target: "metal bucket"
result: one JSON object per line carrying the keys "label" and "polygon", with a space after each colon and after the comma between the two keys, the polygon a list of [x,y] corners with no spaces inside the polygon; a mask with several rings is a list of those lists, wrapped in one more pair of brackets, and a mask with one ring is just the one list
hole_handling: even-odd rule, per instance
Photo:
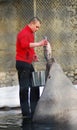
{"label": "metal bucket", "polygon": [[33,84],[34,87],[41,86],[45,86],[45,71],[38,71],[36,72],[32,72]]}

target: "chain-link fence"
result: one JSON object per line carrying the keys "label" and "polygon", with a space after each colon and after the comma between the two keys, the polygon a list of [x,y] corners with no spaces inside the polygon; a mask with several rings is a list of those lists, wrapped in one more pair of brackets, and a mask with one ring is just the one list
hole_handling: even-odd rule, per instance
{"label": "chain-link fence", "polygon": [[[73,74],[77,67],[77,0],[0,0],[0,40],[1,38],[0,45],[0,49],[1,47],[0,54],[0,70],[3,71],[11,69],[11,70],[14,69],[15,65],[15,52],[16,36],[19,31],[26,25],[33,16],[37,16],[41,19],[42,23],[40,30],[36,33],[35,38],[36,41],[40,41],[43,37],[43,36],[47,36],[50,43],[52,47],[52,55],[62,67],[64,70],[69,71],[73,70]],[[34,64],[38,71],[40,68],[42,71],[45,67],[45,61],[43,53],[43,48],[39,46],[39,50],[37,47],[36,51],[38,55],[40,60],[38,63]]]}
{"label": "chain-link fence", "polygon": [[[76,68],[77,60],[76,56],[77,57],[76,51],[77,45],[76,46],[77,40],[76,35],[77,27],[77,23],[76,19],[77,15],[77,0],[64,0],[32,0],[26,1],[28,0],[23,0],[21,1],[17,1],[17,13],[18,25],[17,25],[19,29],[23,27],[33,16],[37,16],[42,20],[42,24],[41,28],[36,34],[36,41],[38,41],[42,39],[44,35],[48,37],[49,42],[51,43],[52,49],[53,54],[52,54],[63,67],[66,71],[68,69],[72,69]],[[42,53],[43,51],[41,47],[40,49],[36,49],[37,53],[39,54],[40,62],[43,62],[44,60],[44,58]]]}

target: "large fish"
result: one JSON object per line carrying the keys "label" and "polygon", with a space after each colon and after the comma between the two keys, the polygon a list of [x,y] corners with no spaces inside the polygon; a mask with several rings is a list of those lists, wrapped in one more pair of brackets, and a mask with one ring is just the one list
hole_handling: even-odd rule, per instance
{"label": "large fish", "polygon": [[[45,46],[44,47],[44,56],[47,62],[48,61],[51,59],[52,55],[52,51],[50,43],[48,42],[49,43]],[[46,36],[43,38],[47,40],[47,37]]]}

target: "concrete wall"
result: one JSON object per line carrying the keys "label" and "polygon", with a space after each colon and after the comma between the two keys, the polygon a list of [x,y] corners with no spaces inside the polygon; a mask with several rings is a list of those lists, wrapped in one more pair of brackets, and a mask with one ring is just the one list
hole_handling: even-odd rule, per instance
{"label": "concrete wall", "polygon": [[12,0],[0,0],[0,87],[5,86],[14,85],[18,84],[18,80],[17,73],[15,67],[15,51],[16,37],[18,32],[21,28],[25,26],[25,24],[31,19],[29,18],[33,16],[33,6],[32,1],[28,1]]}
{"label": "concrete wall", "polygon": [[[0,86],[5,86],[18,84],[17,75],[15,67],[15,50],[16,36],[19,30],[26,25],[32,16],[36,15],[41,19],[43,24],[42,25],[40,30],[36,34],[36,41],[41,40],[45,34],[48,38],[48,39],[52,46],[53,55],[56,59],[58,63],[60,63],[63,69],[68,76],[73,82],[77,82],[77,35],[77,4],[76,0],[70,1],[72,0],[58,0],[60,1],[54,0],[28,0],[30,1],[26,0],[0,0]],[[40,63],[38,63],[34,64],[34,65],[37,70],[44,69],[45,69],[45,61],[42,48],[38,48],[40,49],[36,49],[40,59]]]}

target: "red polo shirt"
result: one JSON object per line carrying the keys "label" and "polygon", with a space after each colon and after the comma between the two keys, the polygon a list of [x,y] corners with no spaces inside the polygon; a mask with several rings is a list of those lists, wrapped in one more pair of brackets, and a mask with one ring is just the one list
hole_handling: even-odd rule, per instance
{"label": "red polo shirt", "polygon": [[21,61],[27,62],[28,63],[32,63],[33,59],[33,58],[35,54],[34,48],[30,48],[30,43],[32,42],[33,44],[34,40],[34,35],[32,31],[28,25],[20,31],[17,36],[16,49],[16,60]]}

